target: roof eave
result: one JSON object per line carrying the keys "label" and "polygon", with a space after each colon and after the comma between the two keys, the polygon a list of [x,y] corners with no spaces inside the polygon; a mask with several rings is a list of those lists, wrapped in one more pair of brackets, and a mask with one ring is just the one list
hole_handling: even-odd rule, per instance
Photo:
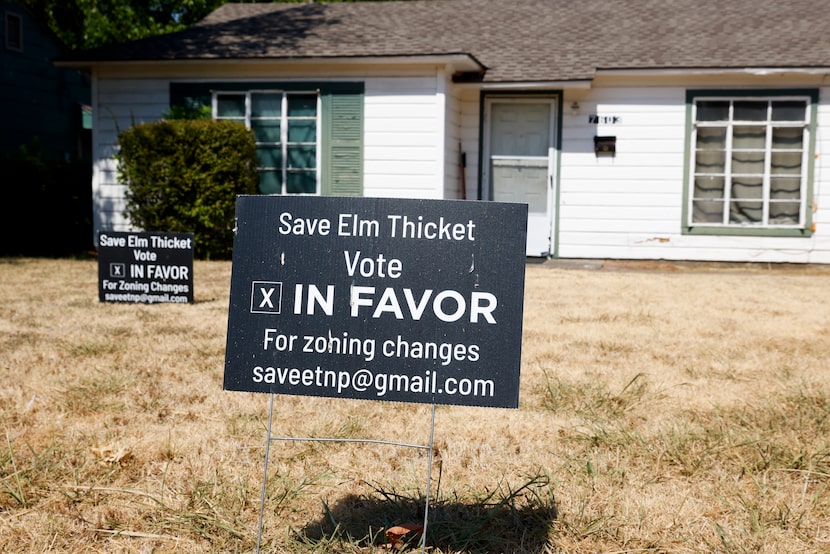
{"label": "roof eave", "polygon": [[818,76],[830,74],[830,66],[773,66],[763,67],[675,67],[653,68],[596,68],[596,76],[635,77],[676,76],[732,76],[736,75],[749,76],[803,75],[808,76]]}
{"label": "roof eave", "polygon": [[278,64],[288,66],[314,66],[344,63],[369,66],[384,65],[420,65],[447,66],[457,72],[485,72],[487,68],[471,54],[458,54],[366,56],[331,56],[297,57],[216,58],[172,59],[99,60],[55,60],[55,66],[89,70],[99,67],[115,67],[156,65],[168,67],[199,64],[204,65],[230,65],[242,62],[249,64]]}
{"label": "roof eave", "polygon": [[521,91],[569,89],[590,89],[592,85],[592,79],[564,79],[560,80],[530,81],[489,81],[480,83],[460,84],[459,86],[465,88],[474,88],[486,91]]}

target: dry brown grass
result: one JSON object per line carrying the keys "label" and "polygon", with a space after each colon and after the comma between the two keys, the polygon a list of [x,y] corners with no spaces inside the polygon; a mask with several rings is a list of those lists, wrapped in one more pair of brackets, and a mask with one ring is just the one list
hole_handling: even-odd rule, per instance
{"label": "dry brown grass", "polygon": [[[527,271],[521,402],[520,410],[438,407],[436,426],[436,455],[431,552],[828,552],[830,544],[830,272],[747,268],[593,271],[530,265]],[[143,306],[98,303],[95,260],[0,259],[0,552],[246,552],[255,548],[268,396],[221,391],[230,263],[196,262],[196,304]],[[419,451],[371,444],[273,443],[263,550],[277,552],[380,552],[384,527],[420,517],[427,457]],[[394,439],[427,444],[429,429],[428,406],[279,396],[275,401],[274,432],[281,435]]]}

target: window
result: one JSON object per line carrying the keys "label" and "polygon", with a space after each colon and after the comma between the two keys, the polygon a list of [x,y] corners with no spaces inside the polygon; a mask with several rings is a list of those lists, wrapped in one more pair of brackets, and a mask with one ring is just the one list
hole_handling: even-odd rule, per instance
{"label": "window", "polygon": [[22,19],[20,15],[8,12],[5,15],[6,49],[15,51],[22,52],[23,48],[22,33]]}
{"label": "window", "polygon": [[690,176],[687,188],[686,230],[709,232],[745,231],[749,234],[783,231],[809,231],[809,205],[811,166],[812,109],[817,93],[780,96],[752,94],[747,96],[714,94],[710,90],[690,94],[691,125],[690,148]]}
{"label": "window", "polygon": [[263,193],[310,194],[345,196],[363,196],[364,83],[333,81],[290,82],[268,81],[170,82],[170,106],[198,111],[207,106],[215,117],[234,120],[247,124],[256,133],[261,159],[261,185]]}
{"label": "window", "polygon": [[254,131],[258,153],[259,192],[266,194],[319,194],[318,138],[319,134],[319,98],[317,92],[251,91],[247,92],[218,92],[214,95],[213,112],[216,119],[238,121]]}

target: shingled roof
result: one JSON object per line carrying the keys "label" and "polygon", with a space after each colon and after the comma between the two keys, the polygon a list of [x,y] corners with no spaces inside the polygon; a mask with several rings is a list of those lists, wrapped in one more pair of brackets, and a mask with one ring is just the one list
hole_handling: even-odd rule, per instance
{"label": "shingled roof", "polygon": [[409,1],[288,4],[225,4],[188,30],[78,53],[63,60],[81,66],[95,63],[172,60],[331,59],[466,55],[486,67],[485,82],[542,82],[592,79],[597,70],[744,69],[830,69],[830,12],[814,0],[446,0],[413,0]]}

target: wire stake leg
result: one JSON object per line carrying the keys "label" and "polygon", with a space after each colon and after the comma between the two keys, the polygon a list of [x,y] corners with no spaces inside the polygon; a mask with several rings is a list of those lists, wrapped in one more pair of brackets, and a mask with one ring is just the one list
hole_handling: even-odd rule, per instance
{"label": "wire stake leg", "polygon": [[432,475],[434,448],[434,437],[435,423],[436,405],[433,401],[431,412],[431,420],[429,446],[428,460],[427,481],[425,496],[425,501],[424,522],[421,540],[421,550],[422,554],[425,552],[427,533],[429,512],[430,500],[430,494]]}
{"label": "wire stake leg", "polygon": [[274,395],[272,392],[270,395],[269,412],[267,428],[267,435],[263,474],[263,481],[261,495],[260,512],[259,517],[257,543],[256,552],[259,554],[261,542],[263,526],[263,521],[267,484],[267,476],[271,438]]}

